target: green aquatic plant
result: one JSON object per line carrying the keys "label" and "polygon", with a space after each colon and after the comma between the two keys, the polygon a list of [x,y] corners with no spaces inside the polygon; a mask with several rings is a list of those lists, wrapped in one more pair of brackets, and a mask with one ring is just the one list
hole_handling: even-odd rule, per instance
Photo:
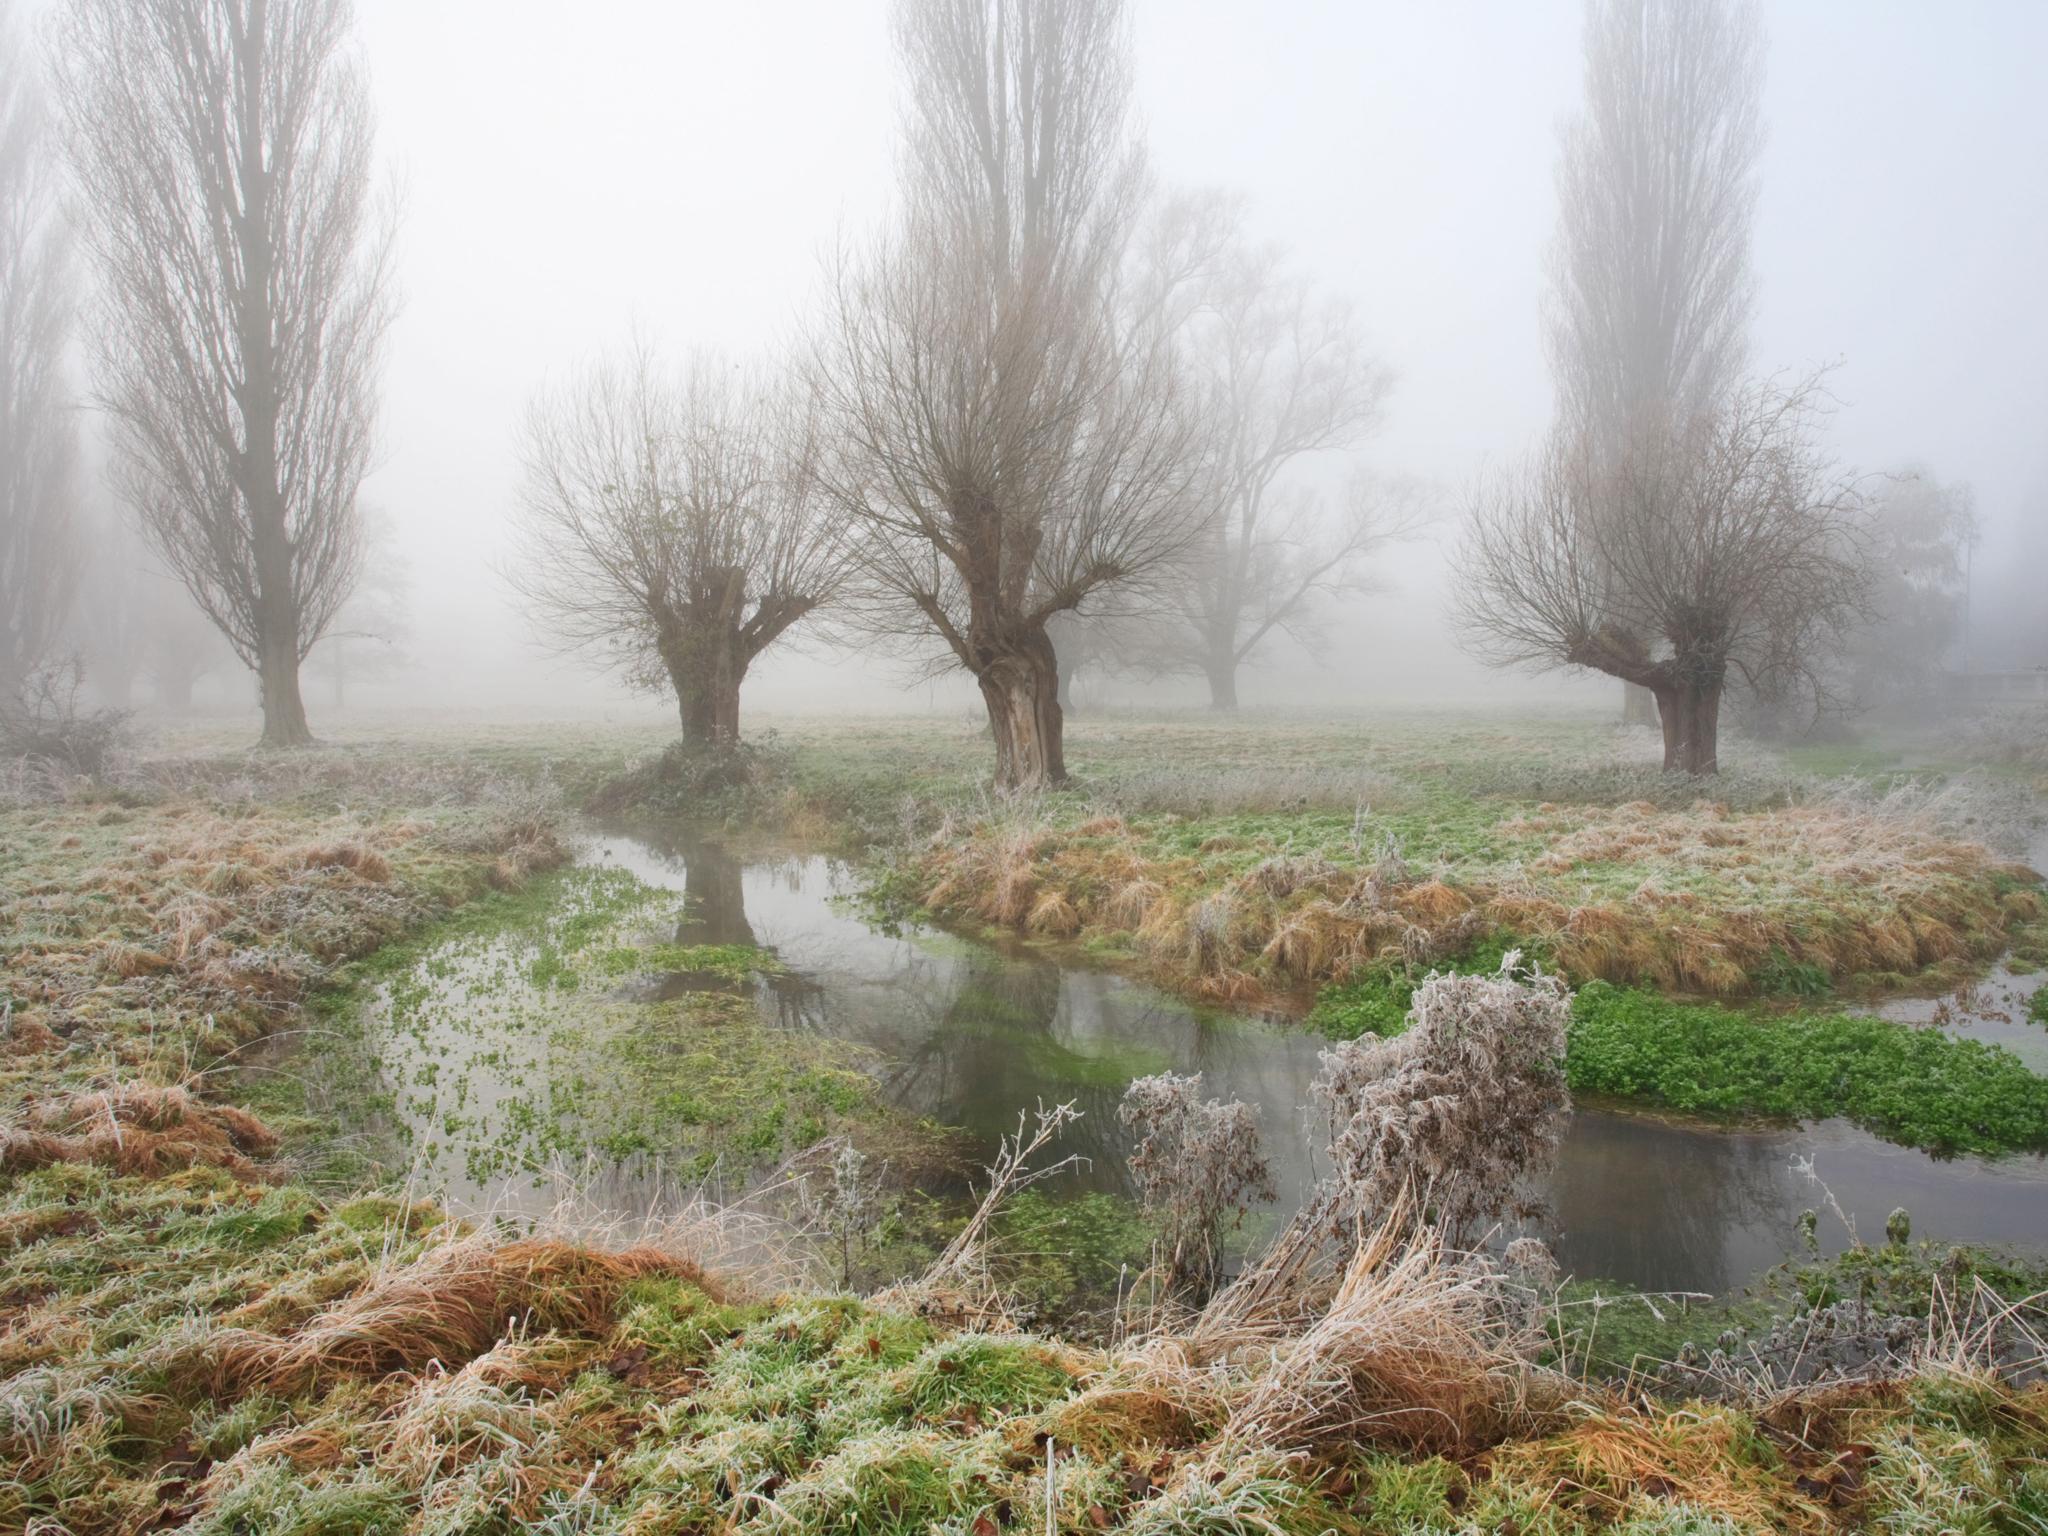
{"label": "green aquatic plant", "polygon": [[1574,1092],[1646,1101],[1693,1113],[1817,1119],[1840,1115],[1896,1143],[1942,1152],[1995,1153],[2048,1148],[2048,1082],[2003,1048],[1860,1014],[1753,1012],[1673,999],[1595,981],[1578,990],[1568,1037],[1567,1071]]}

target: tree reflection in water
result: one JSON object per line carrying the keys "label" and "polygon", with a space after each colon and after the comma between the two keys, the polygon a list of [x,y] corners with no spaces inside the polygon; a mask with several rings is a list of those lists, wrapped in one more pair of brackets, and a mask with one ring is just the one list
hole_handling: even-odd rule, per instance
{"label": "tree reflection in water", "polygon": [[[1129,1192],[1129,1135],[1114,1111],[1130,1078],[1165,1069],[1203,1074],[1203,1094],[1254,1106],[1285,1209],[1302,1198],[1320,1173],[1319,1132],[1307,1108],[1323,1041],[1196,1009],[1113,973],[1066,967],[1036,948],[975,944],[937,932],[883,933],[835,898],[853,884],[818,857],[740,859],[711,837],[673,827],[652,836],[607,839],[603,855],[690,897],[676,940],[685,944],[754,944],[774,951],[785,971],[751,983],[765,1018],[783,1028],[846,1039],[874,1050],[885,1094],[900,1108],[964,1130],[989,1149],[1033,1105],[1073,1100],[1085,1113],[1063,1143],[1090,1163],[1061,1187]],[[1794,1156],[1816,1151],[1836,1197],[1876,1232],[1893,1204],[1910,1205],[1918,1234],[1970,1241],[2038,1241],[2048,1229],[2048,1159],[1942,1163],[1835,1124],[1798,1130],[1728,1131],[1585,1107],[1575,1118],[1548,1191],[1545,1231],[1567,1272],[1649,1290],[1722,1290],[1745,1283],[1793,1251],[1798,1213],[1823,1199],[1792,1167]],[[1832,1247],[1847,1234],[1822,1230]]]}

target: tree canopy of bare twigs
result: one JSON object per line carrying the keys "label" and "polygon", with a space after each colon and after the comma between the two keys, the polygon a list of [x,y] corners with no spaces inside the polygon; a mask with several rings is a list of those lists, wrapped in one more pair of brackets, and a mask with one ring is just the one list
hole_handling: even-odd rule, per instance
{"label": "tree canopy of bare twigs", "polygon": [[1620,456],[1596,453],[1584,435],[1559,431],[1529,465],[1483,486],[1475,496],[1458,563],[1460,629],[1468,646],[1496,664],[1588,667],[1639,685],[1653,693],[1664,728],[1664,767],[1692,774],[1716,772],[1720,702],[1732,678],[1763,691],[1825,686],[1819,663],[1868,610],[1870,578],[1861,494],[1822,455],[1815,440],[1823,386],[1816,376],[1786,387],[1770,380],[1743,386],[1689,419],[1681,432],[1638,438]]}
{"label": "tree canopy of bare twigs", "polygon": [[47,659],[65,619],[76,583],[77,431],[66,390],[64,354],[74,312],[67,268],[67,236],[57,210],[57,179],[44,105],[28,43],[13,0],[0,0],[0,701],[11,695]]}
{"label": "tree canopy of bare twigs", "polygon": [[1585,24],[1585,107],[1564,129],[1557,178],[1559,222],[1551,257],[1546,336],[1561,418],[1617,451],[1636,430],[1659,432],[1717,404],[1745,370],[1754,287],[1749,250],[1763,138],[1760,109],[1765,44],[1751,0],[1590,0]]}
{"label": "tree canopy of bare twigs", "polygon": [[377,367],[389,317],[388,236],[372,191],[373,120],[365,74],[351,51],[348,0],[68,0],[57,50],[88,242],[98,267],[97,398],[111,421],[117,480],[154,549],[260,679],[266,746],[309,742],[298,669],[352,590],[360,561],[359,486],[372,461]]}
{"label": "tree canopy of bare twigs", "polygon": [[539,624],[562,645],[621,668],[637,685],[674,691],[685,740],[728,747],[738,742],[740,685],[755,659],[840,593],[849,569],[843,526],[817,486],[818,430],[807,394],[701,354],[672,375],[641,344],[623,361],[598,364],[579,379],[536,400],[526,422],[521,555],[509,576]]}
{"label": "tree canopy of bare twigs", "polygon": [[836,444],[827,483],[852,520],[863,578],[860,616],[874,632],[941,645],[946,660],[975,676],[988,710],[1002,786],[1029,786],[1064,778],[1057,662],[1047,623],[1153,576],[1190,546],[1200,522],[1193,502],[1195,419],[1179,392],[1168,326],[1155,310],[1127,302],[1125,262],[1147,182],[1131,124],[1129,46],[1120,0],[899,0],[894,28],[908,83],[901,218],[884,237],[837,263],[819,340],[817,378]]}
{"label": "tree canopy of bare twigs", "polygon": [[[1763,137],[1760,108],[1764,62],[1762,30],[1751,0],[1588,0],[1584,39],[1584,107],[1564,127],[1557,173],[1558,225],[1550,257],[1545,332],[1561,431],[1585,435],[1594,454],[1627,455],[1634,439],[1684,431],[1691,415],[1716,408],[1744,371],[1754,290],[1749,251]],[[1629,690],[1630,718],[1650,722],[1648,696]]]}
{"label": "tree canopy of bare twigs", "polygon": [[1356,589],[1361,559],[1384,543],[1414,531],[1421,521],[1421,506],[1354,471],[1349,491],[1334,517],[1314,490],[1289,477],[1305,458],[1352,448],[1376,426],[1392,384],[1392,372],[1369,351],[1348,304],[1316,295],[1308,279],[1288,270],[1282,250],[1248,241],[1233,203],[1209,198],[1191,216],[1219,227],[1193,243],[1204,255],[1188,280],[1178,338],[1201,402],[1204,488],[1213,499],[1201,546],[1170,595],[1166,665],[1206,675],[1214,708],[1236,708],[1238,671],[1277,630],[1305,640],[1319,600]]}

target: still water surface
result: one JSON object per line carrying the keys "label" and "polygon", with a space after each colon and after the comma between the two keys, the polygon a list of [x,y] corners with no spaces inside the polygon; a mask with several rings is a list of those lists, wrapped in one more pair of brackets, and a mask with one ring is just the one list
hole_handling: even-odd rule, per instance
{"label": "still water surface", "polygon": [[[997,949],[929,930],[888,933],[865,921],[850,902],[851,872],[815,855],[738,859],[714,841],[677,830],[599,836],[585,857],[688,896],[678,944],[753,944],[775,951],[787,973],[754,980],[754,1001],[769,1024],[857,1045],[894,1104],[992,1144],[1028,1106],[1073,1099],[1085,1113],[1066,1141],[1089,1165],[1063,1178],[1064,1188],[1128,1192],[1128,1141],[1115,1109],[1130,1077],[1167,1069],[1201,1072],[1205,1094],[1255,1106],[1283,1204],[1299,1200],[1319,1174],[1309,1092],[1325,1042],[1295,1031],[1188,1005],[1140,982],[1024,949]],[[1567,1273],[1651,1291],[1722,1291],[1747,1283],[1793,1251],[1800,1212],[1828,1206],[1805,1161],[1867,1240],[1881,1235],[1887,1213],[1901,1204],[1912,1213],[1916,1237],[2048,1245],[2048,1158],[1941,1160],[1889,1145],[1841,1121],[1800,1128],[1722,1129],[1584,1105],[1575,1116],[1545,1196],[1549,1214],[1538,1226]],[[512,1181],[466,1185],[453,1178],[446,1194],[460,1206],[517,1201]],[[1846,1247],[1848,1233],[1831,1214],[1819,1228],[1824,1247]],[[612,1197],[634,1198],[631,1175],[611,1182]],[[486,1060],[478,1106],[492,1102]],[[668,987],[700,986],[698,978],[674,977]]]}

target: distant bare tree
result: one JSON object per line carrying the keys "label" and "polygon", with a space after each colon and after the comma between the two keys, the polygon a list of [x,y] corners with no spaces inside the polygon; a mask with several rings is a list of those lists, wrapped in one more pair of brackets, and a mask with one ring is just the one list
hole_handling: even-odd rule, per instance
{"label": "distant bare tree", "polygon": [[1183,408],[1163,317],[1128,303],[1123,270],[1146,183],[1130,123],[1129,46],[1121,0],[900,0],[895,33],[909,83],[901,225],[866,253],[840,261],[819,346],[819,384],[838,443],[829,483],[857,529],[867,624],[879,633],[943,644],[946,663],[968,670],[980,686],[997,749],[997,782],[1011,788],[1065,778],[1057,663],[1048,623],[1156,575],[1195,538],[1192,414]]}
{"label": "distant bare tree", "polygon": [[525,434],[524,544],[510,578],[540,625],[566,647],[622,668],[635,684],[674,691],[685,740],[729,747],[739,739],[739,688],[752,661],[841,592],[849,568],[844,531],[816,489],[817,427],[807,396],[700,355],[677,376],[664,374],[646,347],[638,345],[625,361],[598,365],[569,387],[541,395],[529,413]]}
{"label": "distant bare tree", "polygon": [[1353,588],[1364,554],[1412,529],[1416,506],[1377,497],[1361,478],[1334,520],[1315,493],[1288,476],[1308,456],[1351,448],[1375,427],[1391,386],[1392,372],[1368,351],[1348,304],[1316,297],[1307,279],[1286,269],[1283,251],[1249,244],[1228,204],[1211,204],[1232,222],[1190,286],[1195,297],[1179,333],[1204,405],[1203,474],[1215,502],[1200,550],[1171,605],[1179,623],[1171,658],[1206,675],[1214,708],[1237,708],[1237,672],[1276,631],[1301,634],[1318,601]]}
{"label": "distant bare tree", "polygon": [[396,545],[396,529],[387,513],[367,509],[362,516],[362,570],[353,591],[308,659],[306,671],[324,675],[330,687],[332,704],[337,708],[344,706],[350,682],[393,672],[409,663],[405,644],[410,634],[410,572]]}
{"label": "distant bare tree", "polygon": [[56,209],[56,179],[33,59],[17,22],[13,0],[0,0],[0,700],[12,695],[48,657],[68,612],[76,582],[77,431],[67,396],[63,363],[73,312],[66,233]]}
{"label": "distant bare tree", "polygon": [[117,480],[158,554],[260,679],[266,746],[309,742],[298,669],[352,590],[361,558],[357,491],[371,461],[377,365],[388,320],[387,236],[371,204],[372,115],[366,77],[348,48],[352,11],[346,0],[69,0],[57,55],[65,84],[74,160],[104,301],[96,325],[99,401],[112,419]]}
{"label": "distant bare tree", "polygon": [[1928,467],[1914,464],[1886,478],[1874,495],[1875,620],[1852,637],[1848,660],[1856,699],[1867,705],[1925,706],[1935,701],[1943,673],[1962,634],[1970,553],[1980,534],[1973,490],[1966,482],[1941,482]]}
{"label": "distant bare tree", "polygon": [[[1639,437],[1684,432],[1690,415],[1714,409],[1743,373],[1754,288],[1750,264],[1751,227],[1758,188],[1764,41],[1752,0],[1588,0],[1584,37],[1585,106],[1564,128],[1557,177],[1559,223],[1551,257],[1546,334],[1562,429],[1587,435],[1595,454],[1624,456]],[[1630,692],[1630,718],[1649,723],[1647,695]]]}
{"label": "distant bare tree", "polygon": [[1597,452],[1584,435],[1560,431],[1527,470],[1481,490],[1474,503],[1458,569],[1461,628],[1470,647],[1498,664],[1589,667],[1651,690],[1663,725],[1665,768],[1695,774],[1716,772],[1719,708],[1731,676],[1761,691],[1783,690],[1799,679],[1821,687],[1820,664],[1868,609],[1870,576],[1860,495],[1820,455],[1814,439],[1821,384],[1810,378],[1786,390],[1768,381],[1735,389],[1714,410],[1695,413],[1679,433],[1637,439],[1619,456]]}

